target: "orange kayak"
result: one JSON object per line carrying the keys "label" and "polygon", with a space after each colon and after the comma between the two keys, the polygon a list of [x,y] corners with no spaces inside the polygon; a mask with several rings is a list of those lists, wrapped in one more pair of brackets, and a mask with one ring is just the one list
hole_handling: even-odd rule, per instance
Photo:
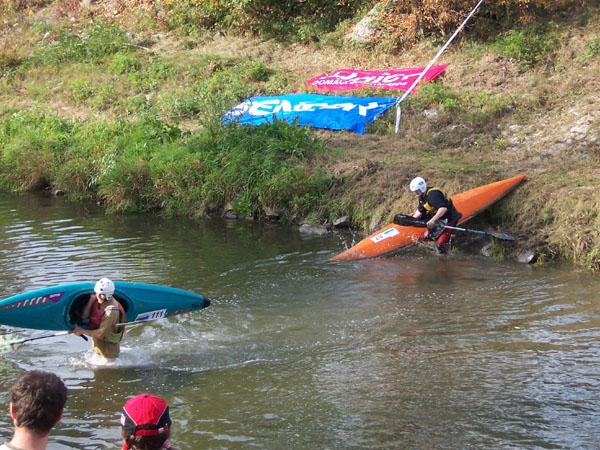
{"label": "orange kayak", "polygon": [[[349,249],[333,257],[332,260],[355,260],[376,257],[399,249],[424,239],[425,228],[397,225],[392,223],[367,237]],[[478,187],[450,197],[457,210],[463,214],[459,224],[467,221],[503,197],[525,179],[525,174],[515,177]]]}

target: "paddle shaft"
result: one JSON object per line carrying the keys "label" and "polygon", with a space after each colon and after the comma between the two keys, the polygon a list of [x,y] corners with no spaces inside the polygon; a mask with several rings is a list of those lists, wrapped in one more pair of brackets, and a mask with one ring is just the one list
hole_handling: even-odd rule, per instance
{"label": "paddle shaft", "polygon": [[[40,336],[41,337],[30,338],[18,341],[14,343],[21,344],[27,342],[36,340],[65,335],[67,335],[71,333],[70,331],[62,331],[50,335]],[[85,336],[83,335],[79,336],[81,337],[86,341],[89,339]]]}
{"label": "paddle shaft", "polygon": [[[461,231],[474,233],[484,235],[489,235],[497,238],[502,240],[513,241],[516,239],[512,236],[504,233],[488,232],[483,231],[452,226],[440,224],[437,226],[441,226],[444,228]],[[417,219],[411,216],[401,214],[397,214],[394,218],[393,222],[399,225],[408,226],[423,227],[427,227],[427,222],[422,220]]]}
{"label": "paddle shaft", "polygon": [[[22,345],[27,342],[48,338],[71,334],[69,331],[62,331],[49,335],[41,336],[33,338],[11,340],[7,340],[5,336],[12,336],[12,334],[3,336],[0,340],[0,354],[8,353],[16,350]],[[82,335],[82,338],[87,341],[87,337]]]}
{"label": "paddle shaft", "polygon": [[47,338],[65,335],[69,335],[69,331],[61,331],[63,332],[58,332],[51,335],[47,335],[38,337],[25,339],[18,342],[19,343],[29,342],[32,341]]}
{"label": "paddle shaft", "polygon": [[443,225],[444,228],[461,231],[474,233],[484,235],[488,235],[494,237],[498,239],[509,241],[514,241],[515,237],[504,233],[488,232],[483,231],[479,230],[469,229],[458,227]]}

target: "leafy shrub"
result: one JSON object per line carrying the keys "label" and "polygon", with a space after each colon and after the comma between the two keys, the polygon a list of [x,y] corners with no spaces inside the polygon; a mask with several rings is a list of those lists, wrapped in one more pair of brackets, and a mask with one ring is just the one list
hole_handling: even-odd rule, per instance
{"label": "leafy shrub", "polygon": [[[393,48],[406,48],[424,38],[430,36],[448,38],[471,11],[476,2],[469,0],[449,0],[442,2],[438,0],[423,0],[418,2],[406,0],[384,0],[381,4],[382,15],[378,24],[380,32],[379,39],[386,41]],[[495,37],[498,31],[513,28],[515,24],[526,24],[553,13],[566,10],[580,4],[579,0],[500,0],[493,2],[484,2],[480,9],[467,26],[481,37]]]}
{"label": "leafy shrub", "polygon": [[152,113],[154,108],[152,102],[149,101],[144,94],[138,94],[140,95],[131,96],[126,99],[125,106],[126,110],[125,112],[127,116],[149,117]]}
{"label": "leafy shrub", "polygon": [[4,52],[0,49],[0,79],[5,78],[9,78],[13,77],[16,73],[18,68],[24,61],[14,53],[8,51]]}
{"label": "leafy shrub", "polygon": [[230,105],[253,95],[263,94],[260,83],[263,80],[267,80],[272,71],[263,64],[249,61],[244,61],[235,65],[225,66],[221,69],[216,71],[210,78],[199,80],[195,87],[195,91],[196,95],[204,97],[219,98],[224,102]]}
{"label": "leafy shrub", "polygon": [[460,103],[460,98],[458,94],[454,92],[449,88],[440,83],[424,83],[419,88],[418,94],[415,96],[409,96],[408,99],[409,104],[413,107],[420,110],[428,109],[436,107],[442,107],[450,113],[455,113],[459,108]]}
{"label": "leafy shrub", "polygon": [[174,78],[175,72],[174,68],[170,64],[163,61],[159,59],[150,60],[150,64],[146,67],[146,72],[150,79],[157,82],[165,80]]}
{"label": "leafy shrub", "polygon": [[600,55],[600,36],[596,36],[589,41],[587,42],[586,47],[588,53],[593,56],[597,56]]}
{"label": "leafy shrub", "polygon": [[218,26],[221,28],[226,28],[234,24],[229,14],[233,11],[231,1],[223,0],[206,1],[198,0],[167,0],[165,3],[168,8],[168,15],[167,19],[171,28],[183,30],[184,32],[191,33],[197,32],[203,29],[212,29]]}
{"label": "leafy shrub", "polygon": [[128,80],[134,88],[145,91],[152,90],[156,88],[165,81],[175,78],[175,71],[173,67],[159,58],[153,58],[142,66],[141,70],[128,73]]}
{"label": "leafy shrub", "polygon": [[239,66],[239,71],[241,72],[241,76],[245,79],[252,82],[263,82],[268,81],[271,75],[275,74],[275,71],[267,67],[264,63],[260,62],[250,61],[243,61]]}
{"label": "leafy shrub", "polygon": [[340,0],[333,2],[321,0],[229,0],[171,0],[166,3],[168,8],[167,21],[171,29],[180,29],[188,33],[195,32],[205,29],[229,29],[241,32],[250,32],[279,37],[293,36],[302,40],[317,40],[322,33],[333,31],[340,22],[353,16],[360,8],[371,3],[369,0]]}
{"label": "leafy shrub", "polygon": [[71,82],[71,94],[72,98],[78,102],[83,102],[87,100],[96,94],[96,89],[89,83],[85,81],[77,79]]}
{"label": "leafy shrub", "polygon": [[172,103],[169,109],[171,118],[191,118],[195,117],[204,110],[202,109],[203,104],[201,98],[193,94],[176,94],[172,100]]}
{"label": "leafy shrub", "polygon": [[530,68],[545,57],[559,45],[559,39],[552,33],[556,26],[554,23],[545,24],[542,23],[516,31],[509,31],[497,41],[496,46],[498,52],[507,57],[515,59],[525,68]]}
{"label": "leafy shrub", "polygon": [[134,53],[121,51],[114,54],[110,63],[109,67],[114,73],[119,75],[131,73],[141,70],[142,64]]}

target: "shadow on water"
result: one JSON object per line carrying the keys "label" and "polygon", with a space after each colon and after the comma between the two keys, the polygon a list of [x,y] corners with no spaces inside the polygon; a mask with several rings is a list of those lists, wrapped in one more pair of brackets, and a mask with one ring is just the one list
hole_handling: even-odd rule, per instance
{"label": "shadow on water", "polygon": [[[598,277],[564,266],[533,267],[461,255],[437,258],[424,246],[391,258],[345,263],[328,261],[345,246],[338,236],[305,237],[293,227],[238,221],[195,222],[150,216],[107,216],[94,205],[82,206],[51,198],[0,195],[0,285],[4,297],[31,289],[68,282],[95,280],[101,276],[175,286],[204,294],[213,300],[210,309],[129,328],[117,363],[103,368],[94,364],[89,344],[73,336],[35,341],[2,358],[0,367],[5,407],[7,386],[22,370],[43,367],[60,375],[71,389],[64,419],[52,434],[51,448],[116,448],[119,442],[118,415],[126,399],[145,390],[165,397],[170,404],[175,445],[181,449],[224,448],[595,448],[600,437],[598,395]],[[0,416],[0,426],[5,438],[10,436],[12,424]],[[26,335],[36,335],[37,331],[21,330]]]}

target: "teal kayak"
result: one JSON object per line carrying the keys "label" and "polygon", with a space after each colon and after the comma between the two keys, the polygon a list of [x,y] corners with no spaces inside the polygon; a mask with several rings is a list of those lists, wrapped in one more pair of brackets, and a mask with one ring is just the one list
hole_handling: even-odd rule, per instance
{"label": "teal kayak", "polygon": [[[45,330],[72,330],[76,324],[86,324],[81,318],[81,313],[94,289],[93,281],[61,285],[35,290],[13,296],[0,301],[0,324],[9,326]],[[135,323],[169,317],[202,309],[210,306],[210,300],[202,295],[176,288],[135,282],[115,281],[115,290],[114,297],[122,304],[126,314],[127,323]]]}

